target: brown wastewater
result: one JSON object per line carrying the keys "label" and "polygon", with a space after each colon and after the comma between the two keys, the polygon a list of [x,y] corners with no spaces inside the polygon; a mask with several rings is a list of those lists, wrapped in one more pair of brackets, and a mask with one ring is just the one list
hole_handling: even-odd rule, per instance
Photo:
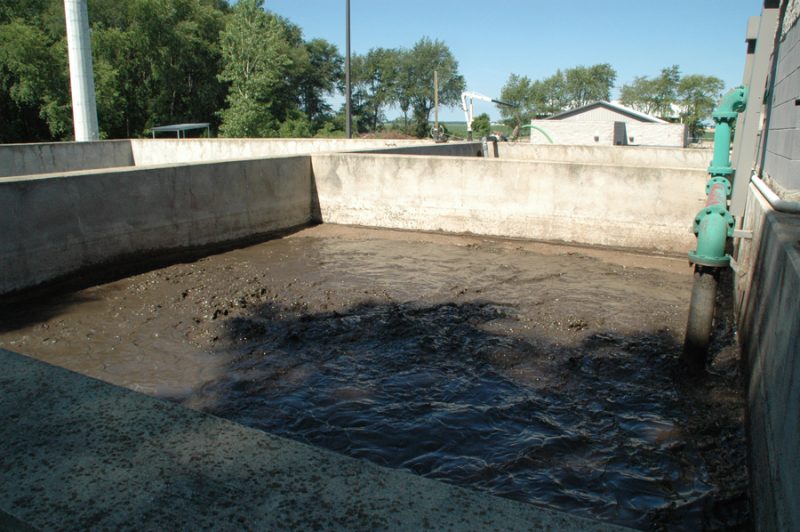
{"label": "brown wastewater", "polygon": [[642,529],[733,530],[749,527],[742,394],[732,317],[725,310],[718,316],[707,376],[689,379],[678,364],[691,286],[691,270],[685,259],[470,236],[453,236],[322,225],[263,243],[157,269],[102,284],[29,298],[0,308],[0,347],[253,427],[379,464],[506,497]]}

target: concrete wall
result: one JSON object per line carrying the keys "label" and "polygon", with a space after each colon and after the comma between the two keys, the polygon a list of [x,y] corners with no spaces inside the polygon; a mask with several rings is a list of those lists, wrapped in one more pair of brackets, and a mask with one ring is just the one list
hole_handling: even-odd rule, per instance
{"label": "concrete wall", "polygon": [[517,143],[500,142],[499,147],[500,159],[529,160],[599,164],[615,164],[629,166],[707,169],[713,156],[712,149],[692,149],[661,147],[629,146],[587,146]]}
{"label": "concrete wall", "polygon": [[[532,120],[531,124],[541,128],[547,132],[554,144],[577,145],[614,145],[614,122],[605,121],[551,120]],[[657,124],[634,122],[626,123],[627,133],[629,144],[647,146],[685,147],[686,143],[686,126],[681,124]],[[538,131],[531,131],[531,144],[549,144],[547,138]]]}
{"label": "concrete wall", "polygon": [[762,173],[772,185],[775,192],[785,199],[800,201],[800,106],[798,102],[800,95],[800,25],[797,18],[797,2],[793,9],[787,9],[784,21],[783,35],[776,53],[775,61],[777,62],[774,77],[774,86],[771,104]]}
{"label": "concrete wall", "polygon": [[0,177],[38,174],[115,167],[133,166],[134,162],[130,141],[126,140],[114,140],[116,141],[45,143],[0,145]]}
{"label": "concrete wall", "polygon": [[325,152],[337,152],[385,149],[411,148],[431,145],[430,141],[412,140],[349,139],[323,139],[312,138],[308,139],[134,139],[130,141],[136,166],[168,164],[187,162],[210,161],[279,156]]}
{"label": "concrete wall", "polygon": [[312,191],[310,158],[299,156],[279,159],[246,160],[221,163],[190,164],[144,169],[107,170],[26,178],[0,178],[0,226],[4,230],[0,242],[0,294],[36,285],[90,266],[131,256],[214,244],[304,224],[312,219]]}
{"label": "concrete wall", "polygon": [[430,231],[448,231],[560,241],[584,244],[638,248],[671,253],[684,253],[694,245],[694,237],[688,230],[691,220],[704,204],[707,175],[703,170],[631,167],[457,158],[412,158],[387,155],[321,154],[311,156],[323,222]]}
{"label": "concrete wall", "polygon": [[739,276],[737,280],[738,332],[748,379],[747,394],[747,426],[749,435],[752,497],[756,530],[800,530],[800,407],[800,275],[800,216],[775,212],[752,184],[743,227],[755,231],[752,241],[743,240],[739,263]]}

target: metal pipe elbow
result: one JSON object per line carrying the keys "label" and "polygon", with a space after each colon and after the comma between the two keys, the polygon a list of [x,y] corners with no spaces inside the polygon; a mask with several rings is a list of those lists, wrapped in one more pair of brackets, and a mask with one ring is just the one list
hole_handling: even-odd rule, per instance
{"label": "metal pipe elbow", "polygon": [[735,120],[738,114],[745,111],[748,94],[748,88],[741,86],[733,89],[723,96],[719,104],[712,114],[712,118],[717,122],[731,120]]}

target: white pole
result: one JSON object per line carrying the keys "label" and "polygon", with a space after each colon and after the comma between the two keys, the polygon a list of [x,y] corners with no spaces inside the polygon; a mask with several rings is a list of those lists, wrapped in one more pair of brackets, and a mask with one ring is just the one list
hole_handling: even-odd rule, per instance
{"label": "white pole", "polygon": [[99,130],[97,117],[88,16],[87,0],[64,0],[68,47],[75,141],[82,142],[99,140]]}

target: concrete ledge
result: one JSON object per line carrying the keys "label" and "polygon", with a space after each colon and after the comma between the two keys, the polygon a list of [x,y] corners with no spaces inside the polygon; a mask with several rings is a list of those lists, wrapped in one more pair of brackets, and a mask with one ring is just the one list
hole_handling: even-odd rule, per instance
{"label": "concrete ledge", "polygon": [[0,177],[40,174],[117,167],[134,166],[134,160],[130,140],[115,140],[114,141],[45,143],[19,144],[0,145]]}
{"label": "concrete ledge", "polygon": [[40,529],[198,530],[203,529],[308,530],[312,529],[385,530],[419,530],[427,528],[442,530],[612,530],[619,528],[553,511],[490,496],[356,460],[271,435],[129,391],[0,349],[1,386],[0,403],[0,513]]}
{"label": "concrete ledge", "polygon": [[613,164],[627,166],[633,166],[667,168],[684,168],[706,170],[713,156],[712,150],[704,149],[692,149],[661,147],[629,146],[602,146],[534,144],[524,143],[499,143],[499,153],[501,159],[530,160],[569,163],[604,164]]}
{"label": "concrete ledge", "polygon": [[302,225],[312,220],[312,183],[309,157],[297,157],[179,165],[138,169],[90,171],[29,178],[0,178],[0,224],[4,235],[0,242],[0,294],[31,287],[91,266],[139,254],[152,254],[167,250],[205,246]]}
{"label": "concrete ledge", "polygon": [[406,157],[389,155],[339,154],[321,154],[311,156],[322,222],[428,231],[465,232],[488,235],[640,249],[669,253],[686,253],[696,242],[688,229],[695,215],[704,205],[707,174],[701,170],[462,158]]}
{"label": "concrete ledge", "polygon": [[480,142],[450,142],[437,144],[431,143],[423,145],[415,146],[386,147],[366,150],[361,150],[357,153],[391,154],[398,155],[437,156],[464,157],[483,157],[482,150],[482,146]]}
{"label": "concrete ledge", "polygon": [[413,153],[414,148],[432,146],[432,141],[416,140],[298,138],[300,139],[130,139],[133,157],[137,166],[207,161],[216,161],[265,157],[272,157],[327,152],[342,152],[389,149],[410,149]]}

